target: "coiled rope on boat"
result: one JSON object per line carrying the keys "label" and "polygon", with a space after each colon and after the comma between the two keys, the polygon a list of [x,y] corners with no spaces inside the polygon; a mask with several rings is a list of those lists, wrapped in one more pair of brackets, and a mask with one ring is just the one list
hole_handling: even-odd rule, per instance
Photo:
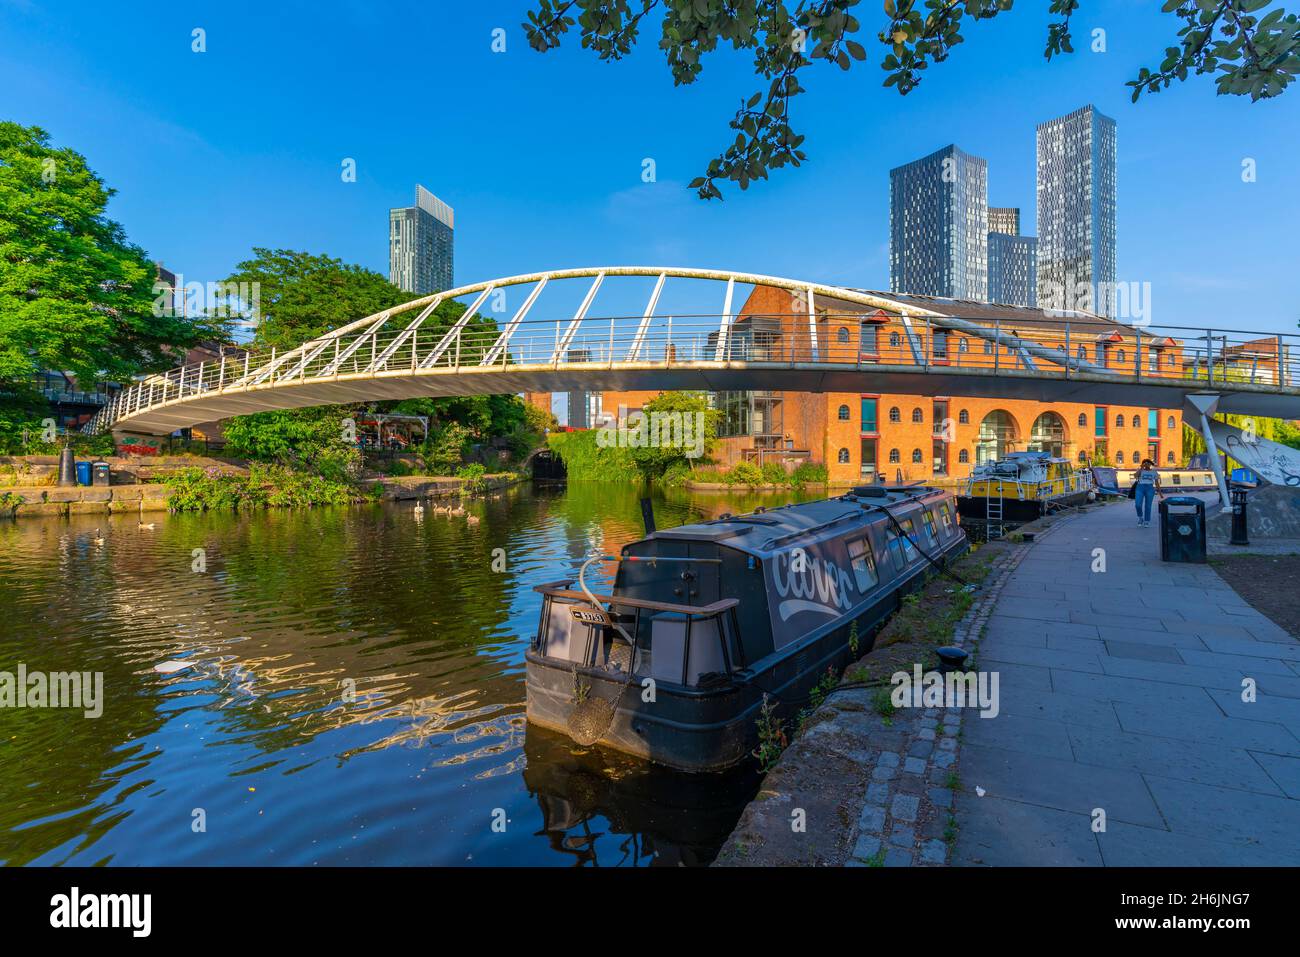
{"label": "coiled rope on boat", "polygon": [[613,619],[612,611],[606,608],[585,584],[585,573],[589,565],[597,561],[617,560],[610,556],[596,555],[584,562],[579,571],[578,582],[580,588],[593,608],[609,617],[612,625],[627,641],[627,645],[613,644],[608,665],[623,672],[623,687],[612,701],[592,694],[590,687],[581,682],[575,661],[573,675],[575,704],[566,722],[569,735],[577,743],[585,747],[593,745],[607,734],[612,724],[623,695],[633,682],[632,639],[625,629]]}

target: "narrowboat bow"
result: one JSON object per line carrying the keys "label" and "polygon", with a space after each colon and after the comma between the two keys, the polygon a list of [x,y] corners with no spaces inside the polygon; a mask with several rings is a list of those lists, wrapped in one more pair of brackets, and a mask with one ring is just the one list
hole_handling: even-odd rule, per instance
{"label": "narrowboat bow", "polygon": [[565,734],[584,745],[599,744],[684,771],[723,769],[744,759],[757,744],[757,717],[767,694],[781,716],[793,716],[828,668],[840,668],[870,648],[876,631],[906,594],[968,547],[951,493],[939,488],[864,486],[833,499],[791,505],[655,532],[623,548],[610,595],[591,593],[582,576],[537,587],[544,599],[539,625],[526,656],[527,720]]}

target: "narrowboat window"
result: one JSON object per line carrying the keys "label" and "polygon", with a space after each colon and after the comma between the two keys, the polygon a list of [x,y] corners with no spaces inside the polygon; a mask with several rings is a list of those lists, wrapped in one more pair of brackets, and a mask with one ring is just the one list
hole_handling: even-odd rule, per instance
{"label": "narrowboat window", "polygon": [[942,503],[940,507],[940,521],[946,531],[951,531],[952,523],[951,514],[947,503]]}
{"label": "narrowboat window", "polygon": [[899,570],[903,570],[906,566],[906,561],[904,557],[903,550],[899,537],[896,531],[890,529],[887,533],[887,547],[895,566]]}
{"label": "narrowboat window", "polygon": [[925,526],[928,538],[931,543],[937,543],[938,537],[933,515],[928,509],[922,511],[923,522]]}
{"label": "narrowboat window", "polygon": [[913,561],[916,557],[916,547],[913,543],[915,538],[915,533],[914,522],[910,519],[901,521],[900,525],[906,534],[903,539],[903,546],[907,561]]}
{"label": "narrowboat window", "polygon": [[873,554],[867,540],[863,538],[848,542],[848,550],[851,565],[858,589],[861,593],[865,593],[878,583],[878,578],[875,567]]}

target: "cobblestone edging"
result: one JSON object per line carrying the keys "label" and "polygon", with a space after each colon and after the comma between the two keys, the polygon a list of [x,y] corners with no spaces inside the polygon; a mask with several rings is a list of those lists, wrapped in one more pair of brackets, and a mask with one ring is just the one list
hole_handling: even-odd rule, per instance
{"label": "cobblestone edging", "polygon": [[[956,835],[954,809],[962,727],[965,717],[960,708],[901,709],[894,714],[893,729],[902,732],[897,748],[881,750],[869,770],[870,779],[847,866],[939,866],[948,864]],[[1015,544],[995,560],[978,598],[956,626],[951,643],[974,656],[988,620],[1008,579],[1032,548],[1032,544]],[[1071,519],[1065,518],[1035,533],[1035,542],[1046,537]]]}

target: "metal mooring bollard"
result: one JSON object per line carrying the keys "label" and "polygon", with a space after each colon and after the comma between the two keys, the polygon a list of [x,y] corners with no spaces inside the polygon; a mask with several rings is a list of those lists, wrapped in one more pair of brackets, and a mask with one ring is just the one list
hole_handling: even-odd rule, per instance
{"label": "metal mooring bollard", "polygon": [[58,487],[76,487],[75,457],[72,448],[64,447],[60,452],[58,483]]}
{"label": "metal mooring bollard", "polygon": [[1248,493],[1246,489],[1241,487],[1234,487],[1230,492],[1232,513],[1231,535],[1230,544],[1237,545],[1249,545],[1248,533],[1247,510]]}

